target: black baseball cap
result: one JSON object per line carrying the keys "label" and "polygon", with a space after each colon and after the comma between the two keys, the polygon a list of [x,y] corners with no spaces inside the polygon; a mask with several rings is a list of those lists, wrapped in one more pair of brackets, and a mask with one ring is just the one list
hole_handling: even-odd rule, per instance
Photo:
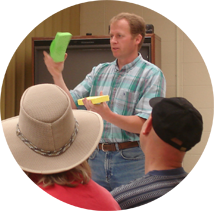
{"label": "black baseball cap", "polygon": [[149,102],[151,107],[153,108],[152,113],[152,124],[155,131],[158,136],[164,141],[179,150],[184,152],[189,150],[199,142],[200,142],[203,128],[203,122],[202,117],[198,110],[187,100],[184,98],[179,97],[167,98],[158,97],[152,98]]}

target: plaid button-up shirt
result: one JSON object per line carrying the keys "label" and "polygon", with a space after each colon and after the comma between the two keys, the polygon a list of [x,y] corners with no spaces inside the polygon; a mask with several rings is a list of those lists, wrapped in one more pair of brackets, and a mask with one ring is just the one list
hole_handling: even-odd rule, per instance
{"label": "plaid button-up shirt", "polygon": [[[74,90],[70,90],[71,95],[78,109],[85,109],[85,106],[78,106],[77,99],[84,98],[90,96],[99,96],[101,91],[103,91],[103,95],[109,95],[110,101],[106,103],[112,111],[118,114],[126,116],[136,115],[147,120],[150,114],[152,109],[149,104],[149,99],[156,97],[165,97],[166,84],[164,76],[161,70],[156,66],[148,62],[142,58],[140,53],[139,56],[132,62],[126,65],[120,70],[117,65],[117,59],[113,62],[100,64],[92,69],[92,71],[86,77]],[[139,141],[139,134],[130,133],[104,120],[104,129],[100,143],[117,143],[129,141]]]}

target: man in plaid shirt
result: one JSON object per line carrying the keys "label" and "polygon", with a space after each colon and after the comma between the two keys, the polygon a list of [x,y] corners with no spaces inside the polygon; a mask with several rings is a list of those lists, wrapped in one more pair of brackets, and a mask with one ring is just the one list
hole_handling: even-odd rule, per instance
{"label": "man in plaid shirt", "polygon": [[[145,158],[139,144],[139,134],[142,126],[151,113],[151,108],[149,104],[150,99],[156,97],[165,97],[166,85],[165,79],[161,70],[156,66],[144,60],[139,52],[144,40],[145,34],[145,23],[142,17],[132,14],[126,13],[122,13],[112,18],[110,22],[110,42],[112,52],[116,60],[110,63],[103,63],[93,68],[91,72],[86,77],[74,90],[69,91],[64,82],[62,74],[64,63],[54,63],[51,57],[44,51],[44,61],[56,84],[66,91],[70,97],[71,103],[73,109],[86,109],[97,113],[101,115],[104,121],[104,128],[102,137],[98,146],[94,153],[90,156],[89,161],[92,171],[92,179],[110,191],[119,186],[129,182],[144,175],[144,164]],[[90,96],[97,96],[100,95],[109,95],[110,101],[96,105],[92,104],[90,100],[84,99],[84,106],[78,106],[77,101],[78,99]]]}

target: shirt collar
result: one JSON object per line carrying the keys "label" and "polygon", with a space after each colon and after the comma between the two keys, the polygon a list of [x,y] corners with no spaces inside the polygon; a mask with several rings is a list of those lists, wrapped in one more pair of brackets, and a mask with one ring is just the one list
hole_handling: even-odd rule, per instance
{"label": "shirt collar", "polygon": [[[128,72],[130,70],[136,65],[139,60],[143,59],[141,53],[138,53],[138,57],[133,61],[132,62],[127,64],[122,67],[120,71]],[[117,72],[118,70],[119,72],[119,68],[117,63],[118,59],[117,58],[114,62],[114,64]]]}
{"label": "shirt collar", "polygon": [[154,170],[147,173],[147,175],[154,175],[152,176],[156,175],[165,176],[170,175],[185,174],[186,174],[186,173],[183,168],[184,167],[180,167],[180,168],[173,169],[163,170]]}

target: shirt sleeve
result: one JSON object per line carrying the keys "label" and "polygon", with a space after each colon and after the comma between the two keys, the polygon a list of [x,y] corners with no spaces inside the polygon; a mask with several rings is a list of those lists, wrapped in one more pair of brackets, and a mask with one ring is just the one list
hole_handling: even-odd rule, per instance
{"label": "shirt sleeve", "polygon": [[155,97],[165,97],[166,91],[166,81],[164,76],[161,70],[159,68],[155,70],[153,69],[150,70],[151,74],[148,75],[145,80],[145,85],[143,90],[142,95],[139,101],[136,106],[135,112],[135,116],[136,115],[147,120],[150,115],[152,110],[152,108],[149,104],[150,99],[154,98]]}

